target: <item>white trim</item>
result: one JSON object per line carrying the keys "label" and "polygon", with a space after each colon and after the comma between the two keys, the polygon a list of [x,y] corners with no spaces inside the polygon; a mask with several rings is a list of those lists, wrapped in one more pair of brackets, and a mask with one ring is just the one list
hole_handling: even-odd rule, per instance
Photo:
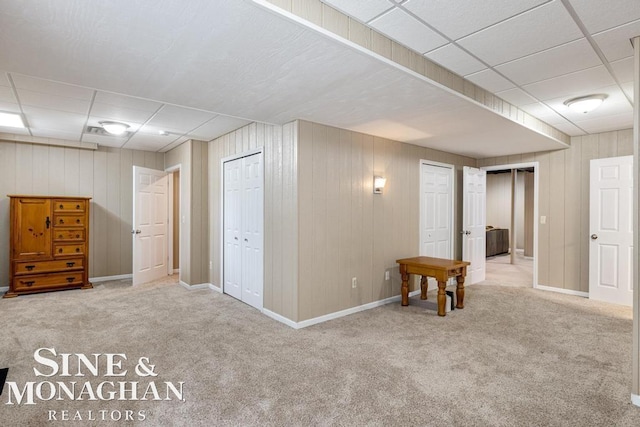
{"label": "white trim", "polygon": [[[183,183],[182,164],[179,163],[164,169],[166,173],[173,175],[174,171],[180,173],[178,192],[179,192],[177,204],[178,202],[178,216],[179,236],[183,236],[185,231],[182,219],[182,202],[183,198],[182,183]],[[173,223],[169,222],[169,226],[171,235],[171,242],[168,248],[171,252],[170,266],[173,267]],[[169,196],[173,203],[169,207],[169,216],[173,221],[177,220],[173,216],[173,206],[176,202],[173,198],[173,190]],[[178,265],[180,263],[183,252],[182,239],[183,238],[179,237],[178,246]],[[180,274],[180,268],[172,270],[175,273]],[[173,188],[173,176],[171,176],[171,185]]]}
{"label": "white trim", "polygon": [[7,292],[9,289],[9,287],[7,286],[5,287],[0,287],[0,292]]}
{"label": "white trim", "polygon": [[174,241],[173,231],[174,217],[173,219],[174,204],[173,206],[174,200],[174,177],[172,172],[167,172],[168,180],[168,189],[167,202],[168,206],[167,231],[167,270],[169,273],[174,270],[173,263],[173,239]]}
{"label": "white trim", "polygon": [[123,274],[125,275],[104,276],[101,277],[89,278],[90,283],[91,282],[102,282],[127,279],[132,279],[132,274]]}
{"label": "white trim", "polygon": [[577,296],[587,298],[589,297],[589,293],[587,292],[578,291],[561,288],[551,287],[552,286],[537,285],[536,288],[537,289],[545,291],[549,291],[564,294]]}
{"label": "white trim", "polygon": [[173,271],[173,275],[174,274],[178,273],[178,275],[180,271],[179,267],[178,269],[174,269]]}
{"label": "white trim", "polygon": [[[296,322],[267,309],[262,310],[263,314],[289,326],[295,329],[301,329],[307,327],[353,314],[370,309],[378,307],[394,302],[401,301],[401,295],[397,295],[392,297],[366,304],[336,312],[314,318],[299,322]],[[409,296],[411,297],[421,294],[420,290],[409,292]]]}
{"label": "white trim", "polygon": [[640,395],[632,394],[631,395],[631,403],[636,406],[640,406]]}
{"label": "white trim", "polygon": [[210,283],[208,286],[209,288],[210,289],[214,291],[222,294],[223,293],[222,288],[214,285]]}
{"label": "white trim", "polygon": [[[534,203],[533,224],[534,228],[533,233],[534,240],[533,245],[533,289],[544,289],[544,286],[539,285],[538,280],[539,276],[538,271],[539,266],[538,262],[539,258],[538,254],[539,238],[539,171],[539,162],[535,161],[532,162],[487,166],[479,168],[486,171],[491,171],[509,169],[528,168],[533,167],[534,171]],[[545,289],[548,290],[554,290],[559,288]]]}
{"label": "white trim", "polygon": [[210,287],[210,283],[205,283],[193,285],[190,285],[180,280],[179,283],[181,286],[188,290],[192,290],[207,289]]}

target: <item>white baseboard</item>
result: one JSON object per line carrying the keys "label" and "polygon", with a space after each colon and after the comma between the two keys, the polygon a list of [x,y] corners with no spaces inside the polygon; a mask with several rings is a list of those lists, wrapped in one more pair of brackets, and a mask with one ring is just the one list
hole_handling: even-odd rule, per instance
{"label": "white baseboard", "polygon": [[180,282],[179,280],[180,285],[189,290],[208,289],[209,289],[210,284],[209,283],[205,283],[193,285],[190,285],[180,280]]}
{"label": "white baseboard", "polygon": [[0,287],[0,293],[3,293],[8,291],[9,289],[9,287],[7,286],[5,287]]}
{"label": "white baseboard", "polygon": [[537,285],[533,287],[536,289],[547,291],[577,296],[588,298],[590,293],[586,292],[578,291],[559,288],[548,286],[541,285]]}
{"label": "white baseboard", "polygon": [[[295,329],[300,329],[349,315],[384,305],[401,300],[401,295],[392,297],[351,308],[310,319],[299,322],[294,321],[271,311],[267,309],[262,310],[264,314]],[[412,297],[421,293],[420,289],[409,293],[409,297]]]}
{"label": "white baseboard", "polygon": [[223,293],[223,291],[221,287],[216,286],[212,284],[209,284],[209,289],[210,289],[219,293]]}
{"label": "white baseboard", "polygon": [[180,271],[180,269],[174,269],[173,272],[174,274],[178,274]]}
{"label": "white baseboard", "polygon": [[632,404],[636,406],[640,406],[640,395],[631,394],[631,400]]}
{"label": "white baseboard", "polygon": [[89,281],[93,283],[98,282],[112,281],[117,280],[132,279],[132,274],[123,274],[125,275],[105,276],[101,277],[89,278]]}

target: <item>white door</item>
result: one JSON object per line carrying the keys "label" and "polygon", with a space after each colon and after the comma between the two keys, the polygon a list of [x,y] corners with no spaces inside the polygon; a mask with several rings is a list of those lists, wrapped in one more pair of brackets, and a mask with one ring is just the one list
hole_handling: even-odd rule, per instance
{"label": "white door", "polygon": [[633,156],[591,160],[590,179],[590,239],[589,262],[589,298],[623,305],[632,306],[633,286],[632,274],[633,258]]}
{"label": "white door", "polygon": [[462,235],[463,251],[463,260],[467,261],[471,263],[467,270],[467,284],[474,284],[485,280],[486,246],[486,171],[469,167],[463,167],[463,227],[461,231]]}
{"label": "white door", "polygon": [[166,172],[135,166],[133,170],[134,179],[133,204],[133,285],[142,284],[168,275],[167,239],[168,219],[168,181]]}
{"label": "white door", "polygon": [[427,164],[422,164],[420,187],[421,191],[420,204],[420,256],[425,256],[450,259],[452,254],[451,245],[452,209],[452,191],[453,169],[446,167]]}
{"label": "white door", "polygon": [[223,219],[224,229],[224,284],[223,286],[224,292],[238,299],[242,299],[242,292],[241,288],[242,278],[241,217],[242,173],[242,158],[224,163],[224,215]]}
{"label": "white door", "polygon": [[224,292],[258,309],[263,309],[263,182],[262,157],[261,153],[224,163],[224,255],[224,270],[223,274]]}

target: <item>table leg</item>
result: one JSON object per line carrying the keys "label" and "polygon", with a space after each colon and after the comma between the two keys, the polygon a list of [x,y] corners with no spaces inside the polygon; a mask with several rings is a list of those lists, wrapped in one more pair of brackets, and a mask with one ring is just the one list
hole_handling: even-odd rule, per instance
{"label": "table leg", "polygon": [[406,265],[401,264],[399,269],[402,280],[401,293],[402,297],[402,301],[401,306],[408,306],[409,304],[408,296],[409,292],[409,274],[407,273],[407,269]]}
{"label": "table leg", "polygon": [[457,282],[456,295],[456,308],[461,309],[465,308],[464,307],[464,297],[465,291],[464,289],[465,275],[463,274],[456,277]]}
{"label": "table leg", "polygon": [[446,314],[445,308],[446,302],[446,281],[438,281],[438,294],[437,298],[438,306],[438,315],[441,316],[445,316]]}
{"label": "table leg", "polygon": [[422,300],[426,300],[428,299],[427,295],[428,287],[428,277],[426,276],[422,276],[421,279],[421,298]]}

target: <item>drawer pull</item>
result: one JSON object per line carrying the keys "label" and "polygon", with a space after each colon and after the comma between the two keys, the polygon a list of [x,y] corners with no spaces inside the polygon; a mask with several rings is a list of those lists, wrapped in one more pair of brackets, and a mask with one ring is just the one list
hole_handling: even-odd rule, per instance
{"label": "drawer pull", "polygon": [[68,277],[66,278],[67,282],[71,283],[73,282],[75,278],[73,277]]}
{"label": "drawer pull", "polygon": [[76,234],[76,238],[79,238],[81,236],[78,234]]}
{"label": "drawer pull", "polygon": [[80,224],[81,220],[80,219],[76,219],[76,223],[79,224]]}
{"label": "drawer pull", "polygon": [[64,224],[64,220],[62,219],[60,219],[59,223],[62,224]]}
{"label": "drawer pull", "polygon": [[76,209],[80,209],[80,205],[76,205]]}
{"label": "drawer pull", "polygon": [[21,283],[29,287],[33,285],[36,282],[34,281],[21,281]]}
{"label": "drawer pull", "polygon": [[75,262],[68,262],[66,263],[67,267],[73,267],[75,264]]}
{"label": "drawer pull", "polygon": [[47,216],[46,219],[45,224],[46,222],[46,228],[48,229],[50,228],[51,220],[50,222],[50,217]]}
{"label": "drawer pull", "polygon": [[60,247],[58,250],[58,253],[62,253],[63,251],[62,247],[61,249]]}
{"label": "drawer pull", "polygon": [[26,270],[31,271],[35,268],[35,265],[26,265],[25,268]]}
{"label": "drawer pull", "polygon": [[61,233],[58,237],[60,239],[62,239],[64,237]]}
{"label": "drawer pull", "polygon": [[75,250],[76,252],[80,252],[80,248],[76,248]]}
{"label": "drawer pull", "polygon": [[59,205],[60,209],[63,209],[64,208],[63,204],[61,204]]}

